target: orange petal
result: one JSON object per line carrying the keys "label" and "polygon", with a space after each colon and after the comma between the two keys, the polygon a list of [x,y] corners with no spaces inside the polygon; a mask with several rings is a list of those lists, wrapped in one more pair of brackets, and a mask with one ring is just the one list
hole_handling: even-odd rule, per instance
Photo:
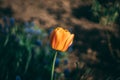
{"label": "orange petal", "polygon": [[60,29],[62,28],[59,27],[55,29],[51,32],[50,39],[50,43],[53,49],[55,49],[56,41],[56,32]]}
{"label": "orange petal", "polygon": [[64,45],[61,45],[62,37],[63,30],[64,29],[60,28],[56,31],[55,36],[55,48],[56,50],[60,50],[60,47]]}
{"label": "orange petal", "polygon": [[59,45],[57,45],[58,49],[61,50],[62,50],[64,46],[66,41],[70,35],[70,32],[63,29],[61,32],[61,40],[59,41]]}
{"label": "orange petal", "polygon": [[62,50],[62,51],[66,51],[68,48],[72,43],[73,42],[74,34],[71,34],[67,40],[66,41]]}

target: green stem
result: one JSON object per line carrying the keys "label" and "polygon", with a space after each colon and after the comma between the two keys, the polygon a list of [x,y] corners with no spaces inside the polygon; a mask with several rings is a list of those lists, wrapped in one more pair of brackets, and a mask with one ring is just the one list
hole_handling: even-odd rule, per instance
{"label": "green stem", "polygon": [[51,74],[51,80],[53,80],[54,72],[55,65],[55,61],[57,56],[57,51],[56,51],[53,61]]}

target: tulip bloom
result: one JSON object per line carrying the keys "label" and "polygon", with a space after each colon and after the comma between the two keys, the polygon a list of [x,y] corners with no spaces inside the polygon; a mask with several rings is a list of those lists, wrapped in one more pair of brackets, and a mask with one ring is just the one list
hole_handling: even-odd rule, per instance
{"label": "tulip bloom", "polygon": [[63,52],[67,50],[70,45],[72,44],[74,36],[74,34],[72,34],[67,30],[60,27],[59,27],[55,29],[54,29],[51,34],[50,37],[50,41],[52,48],[56,50],[63,51]]}

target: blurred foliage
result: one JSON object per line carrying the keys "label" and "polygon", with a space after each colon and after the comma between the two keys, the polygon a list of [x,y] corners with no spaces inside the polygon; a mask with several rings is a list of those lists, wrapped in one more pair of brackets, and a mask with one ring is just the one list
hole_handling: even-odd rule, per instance
{"label": "blurred foliage", "polygon": [[101,24],[106,25],[115,23],[119,18],[118,15],[119,17],[120,11],[120,1],[118,0],[93,0],[92,9],[94,16],[97,17],[97,18]]}

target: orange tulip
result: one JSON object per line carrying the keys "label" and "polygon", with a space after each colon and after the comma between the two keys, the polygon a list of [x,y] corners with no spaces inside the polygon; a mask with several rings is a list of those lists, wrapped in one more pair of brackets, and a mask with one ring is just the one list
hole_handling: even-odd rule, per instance
{"label": "orange tulip", "polygon": [[54,29],[51,34],[50,37],[50,42],[53,49],[61,51],[66,51],[71,44],[72,44],[74,36],[74,34],[72,34],[67,30],[60,27],[59,27],[55,29]]}

